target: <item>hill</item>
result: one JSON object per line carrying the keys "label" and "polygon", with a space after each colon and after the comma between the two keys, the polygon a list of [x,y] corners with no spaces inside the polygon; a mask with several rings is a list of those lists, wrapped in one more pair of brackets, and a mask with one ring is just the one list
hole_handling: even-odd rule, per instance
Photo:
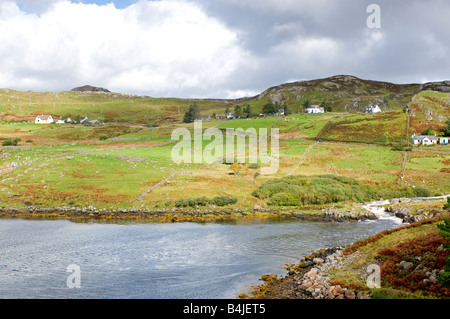
{"label": "hill", "polygon": [[86,92],[84,91],[91,92],[110,92],[109,90],[104,88],[91,86],[89,85],[84,85],[86,86],[77,87],[71,90],[71,91],[75,91]]}
{"label": "hill", "polygon": [[327,78],[307,81],[301,81],[279,85],[270,88],[254,98],[263,104],[269,102],[286,102],[295,109],[299,109],[307,99],[313,104],[319,104],[324,101],[331,107],[333,111],[342,112],[342,111],[355,112],[363,111],[369,105],[378,104],[382,110],[390,110],[404,107],[411,99],[416,94],[421,91],[422,87],[420,84],[393,84],[393,83],[359,79],[356,77],[348,75],[338,75]]}
{"label": "hill", "polygon": [[169,123],[181,122],[184,114],[192,103],[197,103],[202,114],[224,114],[226,107],[233,109],[236,104],[244,105],[249,104],[254,113],[259,113],[266,103],[282,103],[286,102],[294,113],[300,113],[304,111],[303,105],[307,100],[312,104],[319,104],[323,102],[330,106],[333,112],[348,112],[353,113],[362,112],[367,106],[378,104],[383,111],[397,110],[405,108],[417,94],[425,90],[441,92],[444,97],[450,90],[450,81],[436,82],[421,84],[397,84],[386,82],[360,79],[350,75],[335,75],[327,78],[287,83],[272,87],[255,96],[236,99],[193,99],[171,98],[157,98],[112,92],[104,88],[87,85],[75,88],[69,91],[55,92],[25,92],[7,89],[0,90],[0,121],[6,122],[13,121],[32,121],[38,114],[51,114],[56,117],[63,116],[73,117],[86,115],[90,118],[104,121],[125,122],[136,124],[143,124],[148,122]]}

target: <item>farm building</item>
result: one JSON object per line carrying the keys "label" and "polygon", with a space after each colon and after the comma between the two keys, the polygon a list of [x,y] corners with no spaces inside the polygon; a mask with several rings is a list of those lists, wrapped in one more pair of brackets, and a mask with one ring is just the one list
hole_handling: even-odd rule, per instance
{"label": "farm building", "polygon": [[441,145],[446,145],[450,143],[450,137],[441,137],[438,139],[438,143]]}
{"label": "farm building", "polygon": [[416,135],[414,134],[412,138],[412,144],[417,145],[417,144],[428,145],[436,144],[437,143],[437,139],[436,136],[432,135]]}
{"label": "farm building", "polygon": [[312,106],[305,109],[306,113],[314,114],[319,113],[324,113],[324,108],[317,105],[310,105]]}
{"label": "farm building", "polygon": [[198,119],[203,120],[210,120],[211,118],[211,116],[209,115],[200,115]]}
{"label": "farm building", "polygon": [[50,115],[40,115],[36,117],[35,122],[37,124],[49,124],[54,122],[54,120],[52,116]]}
{"label": "farm building", "polygon": [[369,106],[365,109],[365,113],[377,113],[381,112],[381,110],[379,106],[377,105],[373,106]]}
{"label": "farm building", "polygon": [[280,109],[274,114],[277,116],[284,116],[285,112],[284,109]]}

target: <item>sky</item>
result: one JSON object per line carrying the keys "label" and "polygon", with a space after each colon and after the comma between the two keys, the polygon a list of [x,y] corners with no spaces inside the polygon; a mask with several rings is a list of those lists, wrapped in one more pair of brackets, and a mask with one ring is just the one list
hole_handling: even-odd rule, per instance
{"label": "sky", "polygon": [[432,81],[450,80],[450,1],[442,0],[158,0],[0,0],[0,87],[25,91],[62,91],[85,85],[104,87],[114,92],[160,97],[201,98],[236,98],[256,95],[272,86],[288,82],[317,79],[342,74],[349,74],[360,78],[398,83],[420,83]]}

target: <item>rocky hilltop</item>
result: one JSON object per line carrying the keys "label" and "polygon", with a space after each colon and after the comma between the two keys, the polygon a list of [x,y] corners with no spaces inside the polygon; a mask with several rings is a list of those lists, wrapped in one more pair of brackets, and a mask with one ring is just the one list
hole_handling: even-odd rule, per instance
{"label": "rocky hilltop", "polygon": [[450,92],[450,81],[440,81],[438,82],[431,82],[425,83],[421,86],[421,90],[428,90],[442,92]]}
{"label": "rocky hilltop", "polygon": [[313,80],[292,82],[272,87],[261,93],[257,98],[259,100],[267,99],[268,102],[276,103],[301,104],[308,100],[312,104],[320,104],[325,101],[334,111],[363,111],[369,105],[377,105],[383,110],[401,108],[409,102],[414,95],[421,91],[421,84],[396,84],[388,82],[361,79],[350,75],[337,75],[326,78]]}
{"label": "rocky hilltop", "polygon": [[323,102],[332,107],[333,111],[339,111],[360,112],[365,110],[369,106],[377,105],[384,111],[394,109],[401,109],[405,107],[416,94],[426,90],[442,92],[450,92],[450,81],[432,82],[421,84],[416,83],[404,84],[397,84],[388,82],[362,79],[351,75],[337,75],[321,79],[298,81],[274,86],[269,88],[254,98],[260,101],[265,101],[273,103],[281,103],[285,102],[291,105],[301,105],[308,100],[312,104],[320,104]]}
{"label": "rocky hilltop", "polygon": [[70,91],[87,92],[110,92],[109,90],[104,88],[87,85],[85,85],[83,86],[74,88]]}

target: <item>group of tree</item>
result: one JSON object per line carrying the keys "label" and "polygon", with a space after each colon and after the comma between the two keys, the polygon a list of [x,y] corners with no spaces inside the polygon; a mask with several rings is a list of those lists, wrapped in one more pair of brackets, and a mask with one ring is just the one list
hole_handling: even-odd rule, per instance
{"label": "group of tree", "polygon": [[285,111],[284,112],[284,115],[288,115],[292,114],[292,112],[287,102],[280,103],[278,102],[269,102],[264,105],[261,111],[261,113],[266,114],[270,114],[272,115],[277,113],[281,110]]}
{"label": "group of tree", "polygon": [[191,104],[188,110],[184,115],[183,120],[184,123],[191,123],[195,121],[199,116],[200,115],[200,111],[198,106],[196,102],[192,103],[194,104]]}
{"label": "group of tree", "polygon": [[[234,110],[233,108],[235,118],[249,118],[256,115],[252,111],[251,105],[249,104],[242,106],[238,104],[239,105],[235,105]],[[230,112],[230,108],[227,106],[225,110],[225,115],[228,115]]]}
{"label": "group of tree", "polygon": [[[441,133],[443,133],[443,136],[447,136],[450,137],[450,120],[447,120],[446,123],[447,125]],[[429,126],[427,129],[422,132],[422,135],[434,135],[436,132],[432,126]]]}
{"label": "group of tree", "polygon": [[[320,107],[324,108],[325,113],[326,112],[330,112],[332,111],[332,107],[328,104],[327,105],[326,101],[322,101],[320,105]],[[307,98],[303,103],[302,105],[304,109],[311,107],[311,99]]]}

